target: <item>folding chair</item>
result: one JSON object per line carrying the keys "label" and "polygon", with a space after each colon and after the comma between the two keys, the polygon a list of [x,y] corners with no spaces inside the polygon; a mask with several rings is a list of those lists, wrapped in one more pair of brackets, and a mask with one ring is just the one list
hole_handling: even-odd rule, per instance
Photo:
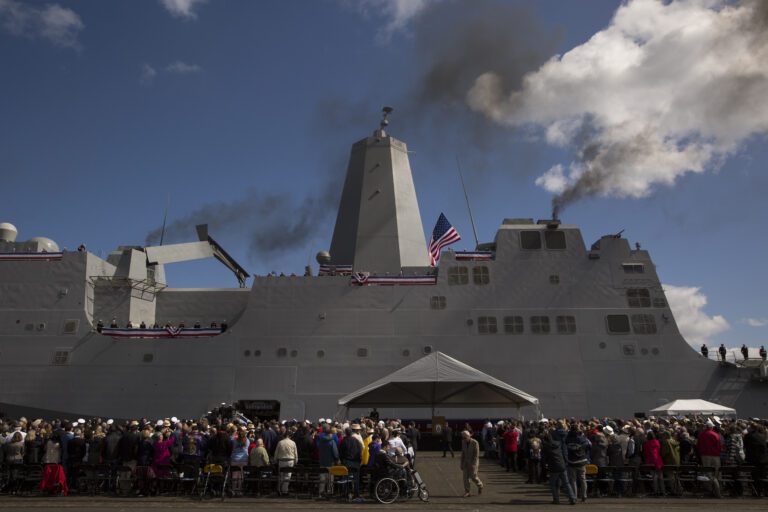
{"label": "folding chair", "polygon": [[634,494],[634,485],[636,468],[632,466],[615,467],[614,476],[614,486],[619,488],[619,496],[630,496]]}
{"label": "folding chair", "polygon": [[687,491],[693,494],[697,492],[698,485],[697,476],[697,466],[691,465],[682,465],[677,467],[677,478],[679,485],[680,495],[684,496]]}
{"label": "folding chair", "polygon": [[350,475],[349,470],[346,466],[333,466],[327,469],[331,478],[333,478],[333,483],[334,495],[337,495],[337,489],[338,491],[338,497],[345,501],[350,501],[350,490],[353,483]]}
{"label": "folding chair", "polygon": [[177,494],[190,494],[194,493],[199,479],[200,467],[199,465],[187,464],[183,464],[176,467],[178,481],[177,490]]}
{"label": "folding chair", "polygon": [[135,482],[136,481],[133,470],[130,466],[119,466],[116,471],[116,479],[115,490],[117,495],[122,496],[127,496],[131,494],[134,488]]}
{"label": "folding chair", "polygon": [[587,495],[591,495],[596,492],[597,484],[597,477],[599,469],[597,465],[591,464],[587,464],[585,467],[585,471],[587,491]]}
{"label": "folding chair", "polygon": [[[615,475],[618,468],[610,466],[599,467],[595,480],[595,495],[599,497],[612,495],[614,487]],[[606,494],[602,494],[600,490],[601,486],[606,489]]]}
{"label": "folding chair", "polygon": [[637,495],[639,490],[639,496],[646,496],[648,492],[648,486],[650,483],[651,489],[653,484],[655,468],[651,465],[640,465],[637,469],[634,480],[634,490]]}
{"label": "folding chair", "polygon": [[721,490],[718,477],[719,477],[717,468],[711,467],[701,466],[697,468],[697,474],[696,478],[697,484],[697,491],[700,491],[704,488],[708,488],[709,492],[711,492],[714,497],[719,498],[721,497]]}
{"label": "folding chair", "polygon": [[30,494],[39,492],[40,486],[43,476],[43,470],[41,465],[34,464],[34,465],[23,465],[23,471],[20,475],[19,490],[19,494]]}
{"label": "folding chair", "polygon": [[158,494],[163,495],[163,494],[167,495],[176,493],[179,482],[179,476],[176,468],[170,465],[157,465],[155,470]]}
{"label": "folding chair", "polygon": [[752,496],[758,496],[758,493],[755,484],[754,476],[755,468],[754,466],[748,466],[738,466],[735,471],[735,477],[736,483],[740,488],[742,495],[748,490]]}
{"label": "folding chair", "polygon": [[259,473],[258,475],[259,468],[255,466],[245,466],[243,469],[243,493],[246,495],[253,495],[258,494]]}

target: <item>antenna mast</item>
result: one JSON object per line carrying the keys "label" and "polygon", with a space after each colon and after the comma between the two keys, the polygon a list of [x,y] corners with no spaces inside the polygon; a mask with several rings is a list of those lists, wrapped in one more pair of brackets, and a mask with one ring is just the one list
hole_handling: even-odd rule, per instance
{"label": "antenna mast", "polygon": [[477,235],[474,221],[464,181],[459,158],[457,153],[456,158],[457,168],[460,179],[461,184],[468,210],[473,233],[476,243],[476,248],[479,244],[479,241]]}

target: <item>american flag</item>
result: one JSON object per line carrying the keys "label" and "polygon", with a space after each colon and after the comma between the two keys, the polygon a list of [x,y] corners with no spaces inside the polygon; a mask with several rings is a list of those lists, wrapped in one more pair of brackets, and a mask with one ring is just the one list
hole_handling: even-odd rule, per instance
{"label": "american flag", "polygon": [[441,213],[436,224],[429,244],[430,262],[430,266],[435,266],[440,257],[440,250],[444,247],[459,241],[461,237],[445,216]]}

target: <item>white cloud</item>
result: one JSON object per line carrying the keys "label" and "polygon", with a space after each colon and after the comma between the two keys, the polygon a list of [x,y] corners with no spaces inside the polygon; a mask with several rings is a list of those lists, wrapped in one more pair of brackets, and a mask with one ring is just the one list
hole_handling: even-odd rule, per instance
{"label": "white cloud", "polygon": [[188,20],[197,18],[196,10],[198,6],[206,2],[208,0],[160,0],[160,3],[169,11],[172,16]]}
{"label": "white cloud", "polygon": [[711,338],[722,332],[726,331],[730,326],[724,317],[720,315],[709,316],[704,311],[707,301],[707,297],[701,291],[699,287],[676,286],[665,284],[663,286],[668,302],[680,331],[688,343],[698,348],[702,343],[711,344]]}
{"label": "white cloud", "polygon": [[410,22],[422,13],[428,6],[442,0],[363,0],[356,5],[362,12],[367,13],[372,10],[376,12],[387,20],[386,24],[381,28],[378,34],[378,39],[383,42],[388,42],[394,33],[404,30]]}
{"label": "white cloud", "polygon": [[41,38],[61,47],[79,48],[78,34],[85,26],[77,13],[70,9],[56,4],[48,4],[40,8],[18,2],[14,0],[0,0],[0,28],[13,35],[34,38]]}
{"label": "white cloud", "polygon": [[154,80],[157,75],[157,70],[148,63],[143,63],[141,70],[140,83],[144,85],[150,85]]}
{"label": "white cloud", "polygon": [[170,73],[183,74],[196,73],[202,71],[201,67],[195,64],[188,64],[184,62],[180,61],[176,61],[166,66],[165,70]]}
{"label": "white cloud", "polygon": [[768,325],[768,318],[746,318],[742,320],[746,324],[752,327],[763,327]]}
{"label": "white cloud", "polygon": [[574,149],[574,160],[559,170],[550,169],[537,184],[560,196],[556,201],[564,204],[586,195],[644,197],[657,185],[672,185],[680,176],[718,167],[725,158],[734,153],[749,136],[768,131],[768,24],[768,3],[761,0],[678,0],[670,3],[657,0],[629,0],[618,8],[610,24],[581,45],[552,58],[539,69],[527,75],[520,90],[505,91],[498,74],[492,71],[479,76],[466,97],[471,108],[504,125],[538,127],[549,144]]}

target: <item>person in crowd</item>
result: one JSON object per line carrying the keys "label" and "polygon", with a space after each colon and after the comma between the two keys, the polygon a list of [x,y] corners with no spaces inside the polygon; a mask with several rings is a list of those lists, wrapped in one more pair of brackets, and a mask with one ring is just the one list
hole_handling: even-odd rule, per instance
{"label": "person in crowd", "polygon": [[697,441],[697,448],[702,466],[714,468],[715,472],[712,481],[712,490],[714,495],[719,498],[720,497],[719,474],[718,474],[721,463],[721,459],[722,443],[719,435],[714,429],[714,424],[711,419],[706,421],[704,430],[699,435]]}
{"label": "person in crowd", "polygon": [[470,482],[474,483],[477,487],[478,494],[481,494],[483,489],[483,483],[478,476],[479,458],[480,452],[479,443],[473,438],[468,430],[464,430],[461,434],[462,438],[462,449],[460,466],[462,470],[464,487],[464,497],[466,498],[471,496]]}
{"label": "person in crowd", "polygon": [[270,460],[269,455],[264,447],[263,439],[259,438],[256,438],[256,446],[251,451],[249,455],[249,465],[256,467],[264,467],[270,465]]}
{"label": "person in crowd", "polygon": [[646,440],[643,446],[643,454],[645,464],[653,466],[654,470],[653,477],[653,493],[658,496],[663,496],[665,493],[665,485],[663,475],[663,462],[661,454],[661,446],[659,441],[653,431],[649,431],[646,436]]}
{"label": "person in crowd", "polygon": [[506,453],[506,471],[509,472],[513,469],[517,470],[517,459],[518,451],[519,433],[512,423],[506,425],[505,433],[501,436],[504,442],[504,449]]}
{"label": "person in crowd", "polygon": [[728,426],[726,430],[727,434],[725,438],[725,457],[724,464],[728,466],[735,466],[744,463],[745,457],[743,439],[743,435],[736,424]]}
{"label": "person in crowd", "polygon": [[586,466],[589,462],[588,455],[590,452],[590,442],[581,431],[579,424],[575,423],[571,425],[565,438],[566,458],[568,475],[567,479],[571,486],[574,496],[581,497],[582,502],[586,502],[587,496],[586,471]]}
{"label": "person in crowd", "polygon": [[525,483],[532,484],[538,484],[540,480],[542,452],[542,443],[535,430],[532,430],[526,441],[526,446],[528,466],[528,479]]}
{"label": "person in crowd", "polygon": [[[324,428],[322,433],[317,438],[317,444],[319,460],[319,467],[327,469],[339,463],[339,453],[337,445],[330,430]],[[324,472],[320,474],[320,481],[318,485],[318,494],[325,497],[330,497],[333,493],[333,480],[330,474]]]}
{"label": "person in crowd", "polygon": [[214,464],[218,464],[223,466],[227,466],[230,460],[233,448],[233,444],[231,439],[227,432],[226,425],[220,425],[216,430],[215,435],[210,439],[209,446],[210,462]]}
{"label": "person in crowd", "polygon": [[134,420],[129,423],[128,431],[120,437],[117,448],[118,456],[122,465],[129,467],[133,470],[135,470],[137,463],[138,448],[140,440],[140,435],[138,431],[139,422]]}
{"label": "person in crowd", "polygon": [[74,437],[69,441],[68,445],[66,466],[68,469],[67,473],[68,477],[68,484],[70,488],[77,488],[77,478],[79,469],[82,464],[87,452],[87,445],[81,428],[74,428],[73,433]]}
{"label": "person in crowd", "polygon": [[[276,445],[275,452],[275,459],[277,460],[278,468],[291,468],[298,464],[299,457],[297,445],[291,438],[288,431],[281,434],[281,438]],[[279,478],[279,492],[284,495],[288,494],[290,481],[292,474],[291,472],[280,471]],[[267,451],[262,447],[262,449],[265,455]]]}
{"label": "person in crowd", "polygon": [[565,456],[564,454],[566,450],[559,436],[554,436],[552,431],[546,430],[542,437],[542,451],[544,463],[548,469],[549,484],[552,497],[552,504],[560,504],[560,491],[561,487],[565,488],[568,495],[569,501],[572,505],[576,503],[575,494],[573,488],[569,482]]}
{"label": "person in crowd", "polygon": [[701,348],[700,350],[703,357],[708,358],[708,355],[709,351],[706,345],[707,344],[702,344]]}
{"label": "person in crowd", "polygon": [[243,475],[242,468],[248,464],[249,455],[248,453],[250,442],[247,436],[247,432],[245,427],[241,426],[234,431],[230,438],[232,442],[232,449],[229,463],[231,468],[232,492],[234,496],[238,496],[242,495],[242,489]]}
{"label": "person in crowd", "polygon": [[167,428],[162,431],[157,433],[155,441],[153,445],[153,456],[152,469],[155,475],[159,478],[163,478],[169,475],[172,456],[171,449],[174,441],[170,436],[170,432]]}
{"label": "person in crowd", "polygon": [[746,361],[749,358],[748,353],[748,349],[746,345],[744,344],[743,344],[740,350],[744,360]]}
{"label": "person in crowd", "polygon": [[37,434],[36,430],[30,430],[27,435],[24,442],[25,447],[24,452],[24,464],[39,464],[41,461],[43,449],[43,439]]}
{"label": "person in crowd", "polygon": [[454,452],[452,446],[453,435],[453,431],[448,422],[443,425],[441,432],[441,440],[443,455],[443,457],[446,457],[446,453],[450,452],[452,458],[454,458]]}
{"label": "person in crowd", "polygon": [[605,427],[602,432],[598,431],[592,436],[590,451],[590,457],[591,463],[599,467],[600,468],[608,466],[608,457],[607,453],[608,445],[608,440],[605,434],[605,429],[610,429],[611,434],[613,431],[611,427]]}
{"label": "person in crowd", "polygon": [[725,362],[726,360],[726,354],[727,352],[725,346],[724,348],[724,344],[721,344],[719,348],[718,347],[718,351],[720,358],[721,362]]}
{"label": "person in crowd", "polygon": [[763,361],[766,361],[766,359],[768,355],[768,353],[763,345],[761,345],[759,351],[759,355]]}
{"label": "person in crowd", "polygon": [[743,440],[746,463],[754,467],[753,478],[758,495],[768,495],[768,486],[765,479],[768,478],[768,452],[766,430],[764,426],[754,422],[749,425],[748,431]]}
{"label": "person in crowd", "polygon": [[[341,462],[348,470],[353,480],[353,484],[354,500],[360,501],[360,489],[359,485],[360,479],[360,471],[362,463],[363,443],[359,436],[355,437],[351,427],[345,430],[345,435],[339,447],[339,454]],[[359,430],[360,426],[356,424],[354,426]]]}

